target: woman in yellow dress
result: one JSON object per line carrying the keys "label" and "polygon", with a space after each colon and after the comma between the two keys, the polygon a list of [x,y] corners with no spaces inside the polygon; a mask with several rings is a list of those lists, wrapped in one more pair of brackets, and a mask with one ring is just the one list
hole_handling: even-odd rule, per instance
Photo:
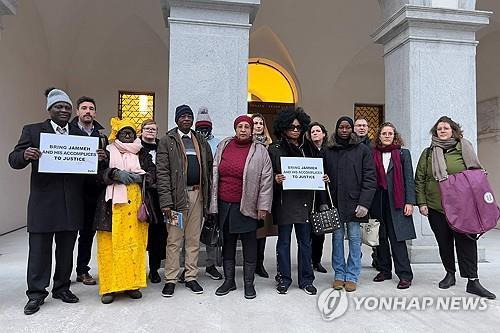
{"label": "woman in yellow dress", "polygon": [[138,220],[137,213],[142,200],[141,187],[144,177],[147,189],[154,183],[156,171],[150,155],[143,149],[134,123],[126,119],[113,118],[111,121],[112,129],[109,139],[114,141],[106,148],[110,155],[109,168],[103,171],[102,178],[107,187],[102,196],[101,204],[97,209],[96,219],[97,237],[97,255],[99,274],[99,291],[102,303],[107,304],[114,302],[116,293],[123,292],[134,300],[143,297],[139,289],[146,287],[146,252],[148,224]]}

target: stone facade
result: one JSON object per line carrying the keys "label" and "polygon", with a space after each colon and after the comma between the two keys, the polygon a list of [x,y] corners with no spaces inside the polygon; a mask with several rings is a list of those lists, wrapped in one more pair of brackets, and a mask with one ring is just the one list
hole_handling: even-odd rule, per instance
{"label": "stone facade", "polygon": [[15,15],[16,13],[17,4],[17,0],[0,0],[0,39],[1,37],[1,33],[4,28],[2,20],[2,16],[7,15]]}
{"label": "stone facade", "polygon": [[[372,36],[375,42],[384,46],[386,118],[395,123],[401,133],[406,133],[406,146],[410,149],[414,166],[417,164],[420,154],[430,143],[429,130],[441,115],[451,115],[460,123],[464,124],[465,136],[472,142],[476,143],[476,64],[475,59],[477,42],[475,36],[475,32],[489,23],[490,12],[461,9],[470,2],[458,1],[432,1],[428,5],[436,4],[446,8],[438,8],[422,5],[414,5],[415,1],[408,1],[404,4],[396,0],[383,1],[385,21]],[[412,262],[440,262],[435,240],[427,219],[419,214],[417,208],[414,218],[418,238],[411,241],[409,251]],[[479,249],[479,258],[484,261],[484,249]],[[395,10],[392,16],[387,9]]]}
{"label": "stone facade", "polygon": [[218,137],[226,137],[234,134],[233,121],[238,115],[247,114],[247,72],[249,53],[249,31],[259,5],[260,0],[239,0],[210,1],[200,0],[178,1],[163,1],[162,2],[165,21],[170,30],[169,96],[169,107],[168,128],[175,127],[174,118],[176,106],[188,103],[196,114],[199,107],[204,106],[208,107],[214,126],[213,134]]}

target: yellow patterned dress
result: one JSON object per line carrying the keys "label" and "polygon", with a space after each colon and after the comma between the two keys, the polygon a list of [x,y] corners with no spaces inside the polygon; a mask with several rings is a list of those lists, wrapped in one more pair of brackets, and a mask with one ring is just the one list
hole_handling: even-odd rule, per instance
{"label": "yellow patterned dress", "polygon": [[140,185],[135,183],[127,185],[127,194],[129,203],[112,205],[112,232],[102,231],[97,231],[97,243],[98,249],[97,254],[99,277],[99,294],[102,295],[108,293],[145,288],[146,286],[146,252],[148,225],[147,223],[141,222],[137,219],[137,212],[141,202],[141,190]]}

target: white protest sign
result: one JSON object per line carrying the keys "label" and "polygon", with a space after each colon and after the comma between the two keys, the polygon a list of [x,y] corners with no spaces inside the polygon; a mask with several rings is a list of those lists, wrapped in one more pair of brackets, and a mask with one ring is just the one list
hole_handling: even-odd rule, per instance
{"label": "white protest sign", "polygon": [[311,158],[289,157],[280,157],[282,174],[286,177],[283,183],[283,190],[325,190],[325,184],[322,178],[324,174],[323,167],[323,160],[320,158]]}
{"label": "white protest sign", "polygon": [[96,152],[98,148],[98,137],[66,135],[60,135],[45,133],[40,133],[40,148],[42,155],[39,161],[39,166],[38,171],[42,173],[58,173],[81,174],[97,174],[97,169],[98,157]]}

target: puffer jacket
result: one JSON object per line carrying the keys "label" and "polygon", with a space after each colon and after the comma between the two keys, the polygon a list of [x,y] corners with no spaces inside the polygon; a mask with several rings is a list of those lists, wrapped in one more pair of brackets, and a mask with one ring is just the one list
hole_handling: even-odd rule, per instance
{"label": "puffer jacket", "polygon": [[[270,157],[264,144],[254,141],[251,146],[245,163],[243,175],[243,185],[242,196],[240,206],[240,212],[245,216],[258,219],[258,210],[263,210],[270,213],[271,211],[273,196],[273,172]],[[214,214],[218,212],[218,191],[219,173],[218,169],[221,161],[224,150],[229,143],[235,138],[230,137],[223,140],[218,146],[213,167],[212,188],[209,213]]]}

